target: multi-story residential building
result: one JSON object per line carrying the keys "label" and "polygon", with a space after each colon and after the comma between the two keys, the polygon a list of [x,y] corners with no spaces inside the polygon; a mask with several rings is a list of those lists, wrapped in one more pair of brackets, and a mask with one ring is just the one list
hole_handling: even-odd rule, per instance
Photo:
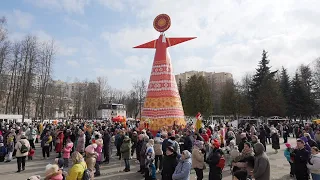
{"label": "multi-story residential building", "polygon": [[190,77],[194,75],[204,76],[208,83],[212,83],[216,86],[219,87],[223,87],[228,81],[232,81],[233,79],[233,77],[231,73],[223,72],[217,72],[219,73],[214,72],[196,71],[187,71],[189,72],[182,73],[175,75],[175,78],[178,85],[181,80],[181,84],[184,86],[187,82]]}

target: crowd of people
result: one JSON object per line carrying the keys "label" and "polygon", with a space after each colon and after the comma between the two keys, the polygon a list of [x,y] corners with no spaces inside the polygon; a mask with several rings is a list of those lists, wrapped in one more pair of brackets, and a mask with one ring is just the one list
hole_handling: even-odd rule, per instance
{"label": "crowd of people", "polygon": [[[40,142],[43,160],[49,158],[54,150],[56,158],[53,163],[46,166],[45,179],[52,180],[88,180],[101,175],[99,167],[109,163],[113,146],[116,151],[116,155],[123,163],[125,172],[131,171],[130,163],[134,162],[140,165],[139,173],[147,180],[153,180],[161,178],[163,180],[190,180],[190,171],[194,170],[198,180],[202,180],[204,176],[204,170],[208,167],[209,175],[208,180],[221,180],[223,169],[230,170],[234,180],[245,180],[249,179],[264,180],[270,180],[270,163],[266,151],[267,144],[271,144],[276,154],[280,148],[281,137],[287,148],[284,151],[284,155],[291,167],[290,175],[298,180],[309,180],[310,173],[313,180],[320,180],[320,156],[319,152],[320,138],[320,127],[314,124],[282,123],[274,125],[262,125],[258,126],[247,123],[236,128],[226,123],[205,126],[196,130],[191,124],[184,128],[178,127],[169,128],[165,127],[157,132],[152,132],[147,129],[130,128],[125,125],[100,122],[79,121],[68,124],[68,122],[55,124],[49,123],[45,124],[39,123],[24,124],[2,123],[0,129],[0,162],[10,162],[14,156],[17,160],[17,173],[26,170],[26,158],[32,160],[36,149],[35,144]],[[296,147],[288,143],[288,136],[297,137]],[[38,175],[30,178],[40,178]],[[136,161],[131,160],[136,157]],[[64,170],[68,168],[68,173]]]}

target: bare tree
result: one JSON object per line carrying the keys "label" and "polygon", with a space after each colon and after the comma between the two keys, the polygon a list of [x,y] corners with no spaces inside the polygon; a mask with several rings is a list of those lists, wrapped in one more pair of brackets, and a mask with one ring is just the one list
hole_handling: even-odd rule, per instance
{"label": "bare tree", "polygon": [[141,118],[142,105],[143,105],[147,90],[147,83],[145,79],[140,79],[142,80],[135,80],[132,85],[133,85],[132,95],[134,95],[134,97],[131,97],[138,101],[134,101],[138,104],[135,105],[138,110],[138,111],[140,115],[140,120]]}
{"label": "bare tree", "polygon": [[108,97],[107,97],[110,92],[111,88],[108,84],[108,80],[107,77],[98,77],[97,80],[99,92],[98,91],[99,95],[99,104],[105,103],[107,101]]}

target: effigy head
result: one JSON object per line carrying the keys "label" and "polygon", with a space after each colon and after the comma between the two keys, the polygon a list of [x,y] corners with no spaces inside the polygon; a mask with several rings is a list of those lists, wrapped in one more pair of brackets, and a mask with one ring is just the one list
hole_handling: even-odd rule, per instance
{"label": "effigy head", "polygon": [[171,25],[171,21],[169,16],[166,14],[161,14],[157,16],[154,20],[153,25],[155,29],[159,32],[164,32],[169,29]]}

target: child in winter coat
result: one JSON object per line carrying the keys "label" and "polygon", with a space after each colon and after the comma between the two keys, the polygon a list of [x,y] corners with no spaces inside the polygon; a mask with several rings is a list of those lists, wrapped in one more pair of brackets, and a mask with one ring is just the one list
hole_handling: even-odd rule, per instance
{"label": "child in winter coat", "polygon": [[66,167],[64,168],[68,167],[70,155],[71,150],[72,152],[73,145],[72,141],[69,139],[68,138],[67,143],[64,149],[63,150],[64,167]]}
{"label": "child in winter coat", "polygon": [[28,155],[28,160],[33,160],[33,157],[35,153],[34,149],[30,148]]}
{"label": "child in winter coat", "polygon": [[146,158],[146,162],[145,167],[146,167],[145,180],[156,180],[156,168],[154,162],[154,155],[153,155],[154,153],[151,148],[147,150]]}
{"label": "child in winter coat", "polygon": [[293,151],[294,150],[289,143],[285,143],[286,147],[287,147],[284,151],[284,155],[288,162],[289,162],[290,166],[290,177],[294,177],[293,162],[293,160],[291,154]]}

